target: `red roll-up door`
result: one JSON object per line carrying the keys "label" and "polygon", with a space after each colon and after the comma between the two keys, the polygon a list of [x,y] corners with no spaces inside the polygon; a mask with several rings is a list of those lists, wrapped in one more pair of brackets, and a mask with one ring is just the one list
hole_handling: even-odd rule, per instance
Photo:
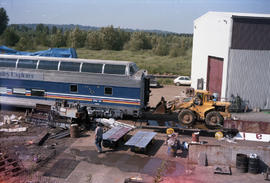
{"label": "red roll-up door", "polygon": [[207,80],[207,90],[213,93],[218,93],[220,97],[221,95],[222,81],[223,67],[223,58],[211,57],[210,55],[208,58],[208,63]]}

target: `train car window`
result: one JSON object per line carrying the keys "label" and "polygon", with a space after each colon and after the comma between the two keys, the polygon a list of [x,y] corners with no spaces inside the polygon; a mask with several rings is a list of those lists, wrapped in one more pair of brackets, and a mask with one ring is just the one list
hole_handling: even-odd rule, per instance
{"label": "train car window", "polygon": [[70,62],[61,62],[60,67],[60,71],[70,71],[79,72],[80,67],[80,63]]}
{"label": "train car window", "polygon": [[15,69],[16,65],[17,59],[11,59],[1,58],[0,61],[0,67],[14,67]]}
{"label": "train car window", "polygon": [[70,87],[70,92],[75,93],[79,92],[78,91],[78,86],[75,84],[71,84]]}
{"label": "train car window", "polygon": [[0,87],[0,94],[7,94],[7,88],[5,87]]}
{"label": "train car window", "polygon": [[85,72],[96,73],[102,73],[102,70],[103,64],[99,64],[87,63],[83,63],[81,72]]}
{"label": "train car window", "polygon": [[130,75],[133,75],[135,72],[136,74],[136,72],[133,66],[130,66],[130,71],[129,69]]}
{"label": "train car window", "polygon": [[58,63],[60,62],[56,61],[58,62],[48,61],[40,60],[38,67],[38,69],[49,70],[58,70]]}
{"label": "train car window", "polygon": [[26,93],[26,89],[22,88],[13,88],[12,94],[13,93],[14,94],[25,95]]}
{"label": "train car window", "polygon": [[33,89],[31,89],[31,96],[44,96],[45,94],[45,90]]}
{"label": "train car window", "polygon": [[22,59],[24,60],[19,60],[17,67],[18,68],[24,68],[35,69],[37,64],[37,60],[26,60]]}
{"label": "train car window", "polygon": [[125,65],[118,65],[106,64],[104,69],[104,73],[107,74],[112,74],[125,75],[126,67]]}
{"label": "train car window", "polygon": [[136,64],[132,64],[131,66],[132,72],[133,70],[135,74],[137,71],[138,73],[139,69]]}
{"label": "train car window", "polygon": [[104,90],[105,95],[112,95],[113,93],[113,89],[110,87],[105,87],[105,92]]}

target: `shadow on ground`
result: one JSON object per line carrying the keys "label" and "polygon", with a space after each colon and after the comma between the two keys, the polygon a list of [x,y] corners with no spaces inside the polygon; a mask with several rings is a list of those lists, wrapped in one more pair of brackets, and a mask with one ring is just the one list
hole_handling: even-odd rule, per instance
{"label": "shadow on ground", "polygon": [[[185,170],[184,166],[178,162],[159,159],[161,158],[144,157],[141,155],[135,155],[137,154],[132,155],[114,152],[112,153],[108,151],[104,153],[99,153],[95,150],[89,150],[81,151],[78,149],[73,148],[72,150],[71,148],[71,153],[79,157],[83,158],[82,161],[85,161],[91,164],[102,165],[111,167],[115,167],[124,172],[138,172],[152,176],[155,176],[157,173],[157,171],[161,171],[160,168],[162,168],[165,170],[161,170],[167,174],[178,176],[184,174]],[[166,165],[166,167],[163,167],[164,162]]]}
{"label": "shadow on ground", "polygon": [[150,145],[148,149],[146,154],[149,156],[155,156],[158,151],[165,141],[163,140],[161,140],[155,139],[152,144],[148,144]]}

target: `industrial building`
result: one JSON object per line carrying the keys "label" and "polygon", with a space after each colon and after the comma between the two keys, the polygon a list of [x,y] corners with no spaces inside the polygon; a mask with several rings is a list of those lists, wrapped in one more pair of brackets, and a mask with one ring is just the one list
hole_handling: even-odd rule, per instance
{"label": "industrial building", "polygon": [[194,21],[193,53],[192,54],[192,72],[191,70],[192,86],[196,89],[206,89],[214,93],[218,93],[221,100],[230,100],[234,96],[240,96],[245,103],[250,108],[270,109],[270,14],[256,14],[240,13],[218,12],[208,12]]}

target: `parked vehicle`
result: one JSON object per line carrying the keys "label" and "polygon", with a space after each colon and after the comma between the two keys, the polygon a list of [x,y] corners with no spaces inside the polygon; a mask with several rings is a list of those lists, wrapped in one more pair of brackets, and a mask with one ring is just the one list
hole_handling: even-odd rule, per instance
{"label": "parked vehicle", "polygon": [[185,85],[191,85],[191,80],[189,76],[181,76],[177,77],[175,80],[174,78],[174,83],[176,86]]}
{"label": "parked vehicle", "polygon": [[58,102],[64,101],[68,105],[77,104],[81,107],[87,107],[88,115],[100,117],[111,117],[120,118],[127,115],[138,117],[142,114],[143,110],[147,108],[149,97],[149,79],[145,70],[139,70],[134,62],[120,61],[91,60],[71,58],[41,57],[36,56],[0,55],[0,103],[4,104],[27,107],[34,107],[38,104],[50,105],[53,106]]}
{"label": "parked vehicle", "polygon": [[148,75],[148,76],[150,80],[150,87],[153,88],[159,88],[163,86],[161,85],[160,84],[153,75]]}
{"label": "parked vehicle", "polygon": [[207,126],[211,128],[212,127],[222,126],[224,118],[229,119],[231,115],[229,111],[230,102],[225,102],[217,101],[211,92],[203,90],[196,90],[194,96],[185,98],[181,103],[178,99],[171,101],[167,103],[163,97],[156,107],[155,113],[163,114],[167,112],[178,112],[178,119],[181,124],[187,126],[192,126],[196,120],[204,120]]}

